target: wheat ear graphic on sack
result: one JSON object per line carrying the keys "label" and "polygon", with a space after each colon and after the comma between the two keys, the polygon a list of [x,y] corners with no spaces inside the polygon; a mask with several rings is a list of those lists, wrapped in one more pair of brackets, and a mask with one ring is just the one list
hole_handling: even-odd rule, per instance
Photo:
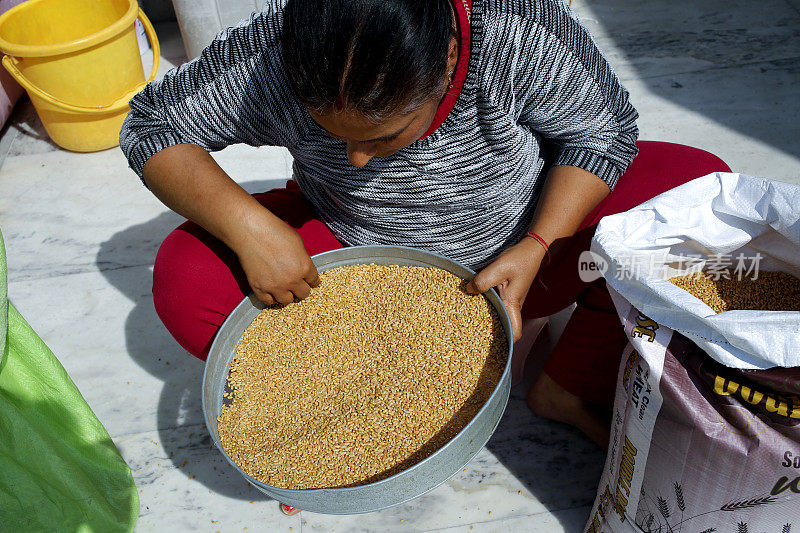
{"label": "wheat ear graphic on sack", "polygon": [[[682,513],[673,517],[669,502],[661,496],[656,497],[655,501],[650,497],[645,497],[643,501],[645,508],[646,517],[641,524],[637,523],[641,529],[647,533],[678,532],[682,531],[684,524],[702,516],[722,512],[746,511],[778,501],[778,498],[770,495],[754,498],[730,501],[718,508],[687,517],[683,515],[686,509],[686,501],[681,483],[674,482],[673,487],[676,498],[676,507]],[[736,533],[748,533],[748,525],[744,522],[738,522]],[[781,533],[790,533],[793,524],[784,524]],[[699,532],[703,533],[711,533],[718,530],[712,527]],[[651,505],[657,507],[657,513],[651,510]]]}
{"label": "wheat ear graphic on sack", "polygon": [[686,507],[683,492],[682,487],[679,483],[675,482],[674,486],[676,497],[677,505],[679,509],[682,513],[684,512]]}
{"label": "wheat ear graphic on sack", "polygon": [[737,511],[775,502],[778,498],[769,496],[759,498],[730,502],[722,506],[719,510],[726,511]]}
{"label": "wheat ear graphic on sack", "polygon": [[665,499],[659,496],[657,499],[658,505],[658,509],[661,514],[664,518],[669,518],[671,514],[667,503]]}

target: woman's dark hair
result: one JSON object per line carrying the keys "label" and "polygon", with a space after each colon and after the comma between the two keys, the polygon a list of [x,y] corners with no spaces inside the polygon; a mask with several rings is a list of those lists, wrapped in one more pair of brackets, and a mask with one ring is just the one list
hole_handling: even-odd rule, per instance
{"label": "woman's dark hair", "polygon": [[391,115],[408,113],[418,108],[428,99],[440,93],[446,66],[450,39],[453,34],[450,0],[288,0],[283,14],[282,49],[284,67],[290,83],[298,99],[311,110],[322,113],[345,110],[358,112],[368,119],[379,121]]}

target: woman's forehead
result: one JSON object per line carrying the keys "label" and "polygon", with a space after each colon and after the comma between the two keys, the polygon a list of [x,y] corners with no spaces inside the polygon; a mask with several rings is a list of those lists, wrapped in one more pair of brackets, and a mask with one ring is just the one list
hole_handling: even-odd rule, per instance
{"label": "woman's forehead", "polygon": [[410,113],[387,117],[379,122],[367,118],[356,112],[347,111],[320,113],[312,112],[311,116],[316,122],[334,136],[360,142],[380,141],[399,136],[413,123],[420,111],[418,110]]}

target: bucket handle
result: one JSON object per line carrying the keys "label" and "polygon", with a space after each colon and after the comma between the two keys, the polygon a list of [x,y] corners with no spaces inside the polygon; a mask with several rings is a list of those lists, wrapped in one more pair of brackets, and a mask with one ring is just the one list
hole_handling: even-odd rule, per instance
{"label": "bucket handle", "polygon": [[108,105],[87,107],[70,104],[62,101],[36,86],[21,73],[16,64],[16,59],[6,54],[2,59],[3,65],[14,78],[30,93],[61,109],[78,113],[99,114],[119,111],[125,108],[132,97],[144,88],[144,86],[156,77],[160,61],[160,45],[154,27],[141,9],[139,9],[137,18],[141,21],[151,45],[153,52],[153,64],[151,72],[147,80],[140,84],[120,98]]}

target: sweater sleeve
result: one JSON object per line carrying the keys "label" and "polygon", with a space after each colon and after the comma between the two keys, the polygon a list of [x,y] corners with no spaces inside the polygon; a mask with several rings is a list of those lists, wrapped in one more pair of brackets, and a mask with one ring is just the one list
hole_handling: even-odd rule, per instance
{"label": "sweater sleeve", "polygon": [[281,66],[279,39],[280,17],[274,12],[267,11],[251,15],[250,19],[220,33],[198,58],[168,72],[162,80],[151,82],[130,101],[130,111],[120,132],[120,145],[131,167],[141,179],[145,162],[155,153],[173,144],[191,143],[213,152],[235,143],[246,143],[254,146],[269,145],[285,145],[292,135],[291,124],[295,123],[298,105],[290,90]]}
{"label": "sweater sleeve", "polygon": [[541,0],[534,3],[537,9],[528,16],[516,18],[516,51],[518,55],[513,83],[519,122],[538,132],[555,145],[554,165],[568,165],[582,168],[600,177],[612,190],[621,174],[627,169],[637,152],[635,142],[638,136],[636,121],[638,114],[629,101],[629,94],[622,85],[585,28],[561,1]]}

